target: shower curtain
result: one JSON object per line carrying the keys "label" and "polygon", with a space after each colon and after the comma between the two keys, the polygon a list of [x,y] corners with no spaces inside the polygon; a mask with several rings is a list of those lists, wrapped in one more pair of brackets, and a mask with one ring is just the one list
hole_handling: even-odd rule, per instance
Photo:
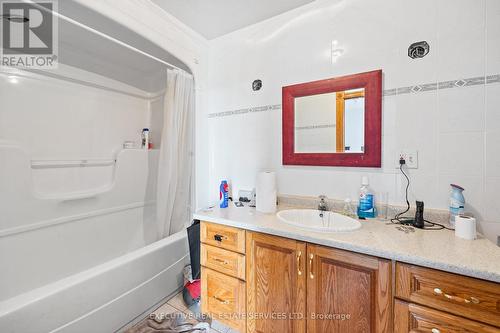
{"label": "shower curtain", "polygon": [[167,74],[167,88],[164,103],[163,126],[161,139],[158,174],[157,199],[156,205],[159,237],[162,238],[181,230],[191,222],[194,192],[193,185],[194,127],[194,81],[192,75],[180,70],[169,70]]}

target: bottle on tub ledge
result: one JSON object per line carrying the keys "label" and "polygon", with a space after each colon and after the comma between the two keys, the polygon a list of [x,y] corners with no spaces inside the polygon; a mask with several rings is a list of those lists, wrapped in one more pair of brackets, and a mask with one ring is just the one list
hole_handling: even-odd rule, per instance
{"label": "bottle on tub ledge", "polygon": [[149,128],[143,128],[141,135],[141,148],[146,150],[153,149],[153,144],[151,138],[151,134]]}
{"label": "bottle on tub ledge", "polygon": [[359,201],[357,209],[357,214],[360,219],[375,218],[377,214],[376,215],[375,201],[375,197],[373,193],[369,187],[369,181],[367,176],[362,176],[361,185],[362,185],[359,192]]}

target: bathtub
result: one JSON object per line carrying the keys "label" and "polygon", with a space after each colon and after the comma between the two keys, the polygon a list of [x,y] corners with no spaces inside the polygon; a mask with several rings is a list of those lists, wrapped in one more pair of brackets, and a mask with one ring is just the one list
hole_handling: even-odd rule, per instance
{"label": "bathtub", "polygon": [[0,332],[5,333],[81,332],[106,333],[123,331],[131,323],[141,318],[161,302],[178,291],[183,284],[182,269],[189,262],[187,237],[185,230],[88,269],[7,299],[0,301]]}

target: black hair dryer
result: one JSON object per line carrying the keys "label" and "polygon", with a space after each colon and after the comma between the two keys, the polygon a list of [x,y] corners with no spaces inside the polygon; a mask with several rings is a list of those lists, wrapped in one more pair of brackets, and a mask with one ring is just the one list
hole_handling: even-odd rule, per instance
{"label": "black hair dryer", "polygon": [[423,229],[425,224],[424,221],[424,202],[422,201],[416,201],[416,209],[414,223],[413,222],[414,227]]}

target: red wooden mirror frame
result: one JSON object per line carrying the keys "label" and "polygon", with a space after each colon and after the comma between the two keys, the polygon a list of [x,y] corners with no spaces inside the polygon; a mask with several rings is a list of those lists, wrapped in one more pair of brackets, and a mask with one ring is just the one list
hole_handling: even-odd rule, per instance
{"label": "red wooden mirror frame", "polygon": [[[283,165],[341,166],[356,167],[381,167],[381,139],[382,117],[381,113],[382,107],[382,70],[368,72],[322,80],[282,87],[282,141]],[[295,141],[294,134],[295,121],[294,98],[299,97],[348,90],[365,88],[365,144],[363,153],[295,153],[294,146]]]}

